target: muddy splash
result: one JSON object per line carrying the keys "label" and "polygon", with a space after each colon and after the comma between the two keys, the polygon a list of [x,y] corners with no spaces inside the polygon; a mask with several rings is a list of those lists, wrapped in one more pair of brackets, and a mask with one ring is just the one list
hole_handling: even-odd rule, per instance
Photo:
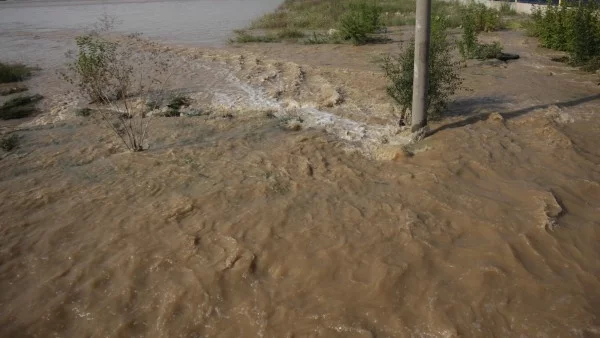
{"label": "muddy splash", "polygon": [[[356,58],[356,48],[319,47],[320,53],[335,53],[347,67],[295,63],[282,59],[270,61],[251,48],[239,52],[168,48],[188,66],[181,85],[207,113],[193,118],[156,118],[147,153],[125,154],[111,134],[88,119],[73,116],[65,96],[50,102],[57,105],[31,123],[16,128],[22,146],[0,160],[0,303],[0,335],[10,337],[60,336],[235,337],[367,337],[556,336],[594,337],[600,335],[600,154],[598,146],[597,87],[573,71],[540,61],[542,57],[518,36],[506,44],[521,51],[524,62],[504,65],[472,64],[464,70],[474,92],[466,93],[453,108],[456,115],[432,126],[432,133],[423,143],[404,149],[370,131],[394,124],[393,105],[375,93],[386,84],[367,58]],[[305,122],[330,117],[333,125],[303,122],[300,130],[286,128],[281,114],[299,115]],[[367,131],[345,137],[342,131],[362,126]],[[534,87],[552,77],[545,88]]]}

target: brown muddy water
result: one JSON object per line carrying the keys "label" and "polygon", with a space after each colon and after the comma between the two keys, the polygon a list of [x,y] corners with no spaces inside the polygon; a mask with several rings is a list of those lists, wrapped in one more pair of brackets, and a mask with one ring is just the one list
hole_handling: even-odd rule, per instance
{"label": "brown muddy water", "polygon": [[[597,118],[600,95],[595,77],[548,61],[548,54],[518,33],[504,32],[486,37],[502,39],[506,48],[522,54],[522,59],[508,64],[472,62],[461,70],[471,91],[461,93],[448,118],[432,125],[429,138],[403,150],[397,137],[397,112],[385,94],[385,82],[372,57],[394,49],[393,44],[361,47],[343,46],[248,45],[217,50],[183,47],[163,47],[185,73],[178,75],[179,84],[206,113],[198,117],[154,118],[147,152],[125,153],[113,135],[91,119],[75,116],[76,99],[58,86],[44,89],[42,81],[53,81],[49,73],[30,80],[31,87],[48,94],[42,114],[19,125],[2,123],[2,132],[19,134],[21,146],[0,159],[0,336],[13,337],[600,337],[600,123]],[[300,130],[284,128],[290,117],[300,122]]]}
{"label": "brown muddy water", "polygon": [[277,7],[283,0],[157,0],[129,0],[125,1],[103,0],[9,0],[0,2],[0,56],[4,62],[22,62],[38,65],[44,68],[55,67],[62,63],[66,49],[74,47],[73,38],[84,30],[93,28],[101,17],[110,17],[115,33],[138,33],[150,38],[170,43],[210,46],[223,46],[232,35],[233,30],[246,27],[255,18]]}

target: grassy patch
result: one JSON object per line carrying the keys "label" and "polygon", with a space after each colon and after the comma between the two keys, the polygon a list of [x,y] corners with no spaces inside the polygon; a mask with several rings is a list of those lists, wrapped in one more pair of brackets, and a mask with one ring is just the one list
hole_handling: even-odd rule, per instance
{"label": "grassy patch", "polygon": [[265,43],[278,42],[282,40],[276,36],[271,34],[263,35],[258,35],[252,34],[245,30],[237,30],[233,32],[235,33],[235,37],[229,40],[230,43]]}
{"label": "grassy patch", "polygon": [[181,108],[182,107],[187,106],[191,104],[191,100],[189,97],[182,95],[175,95],[170,99],[168,104],[167,106],[168,108],[177,110]]}
{"label": "grassy patch", "polygon": [[[312,31],[318,31],[300,41],[307,44],[338,43],[342,40],[318,33],[332,29],[340,30],[342,39],[358,44],[370,42],[369,35],[377,32],[379,27],[413,25],[415,21],[416,2],[409,0],[380,0],[376,1],[366,0],[286,0],[278,9],[259,18],[250,25],[250,30],[264,30],[275,31],[280,30],[281,33],[259,34],[252,34],[247,31],[240,31],[231,42],[277,42],[291,37],[285,32]],[[489,31],[501,29],[509,25],[512,20],[505,20],[504,16],[514,17],[515,13],[508,4],[497,10],[488,8],[481,4],[462,5],[457,2],[434,0],[432,4],[433,17],[443,18],[449,28],[460,27],[463,9],[467,7],[476,12],[478,30]],[[300,35],[292,37],[299,39]]]}
{"label": "grassy patch", "polygon": [[569,64],[580,67],[587,71],[595,71],[600,69],[600,8],[595,2],[590,1],[586,3],[576,2],[564,2],[562,6],[550,5],[543,11],[539,9],[533,13],[527,25],[527,29],[530,35],[538,37],[541,46],[548,48],[567,52],[569,56]]}
{"label": "grassy patch", "polygon": [[14,149],[18,146],[19,139],[17,135],[16,134],[12,134],[9,136],[3,136],[0,140],[0,148],[8,152]]}
{"label": "grassy patch", "polygon": [[267,43],[280,42],[284,40],[297,40],[305,37],[306,35],[304,32],[298,29],[290,28],[285,28],[275,33],[253,34],[245,30],[234,30],[235,37],[229,40],[230,43]]}
{"label": "grassy patch", "polygon": [[34,104],[44,98],[40,95],[27,96],[19,96],[5,102],[0,109],[0,119],[6,120],[13,119],[17,119],[27,117],[31,115],[37,111]]}
{"label": "grassy patch", "polygon": [[165,117],[177,117],[181,116],[180,108],[186,107],[190,105],[192,101],[188,96],[178,94],[171,97],[168,102],[167,105],[168,110],[164,114]]}
{"label": "grassy patch", "polygon": [[463,8],[461,17],[462,39],[458,42],[459,50],[462,56],[467,59],[477,59],[482,60],[496,58],[502,51],[501,45],[497,42],[490,44],[483,44],[479,42],[478,37],[479,32],[495,30],[500,28],[502,24],[499,18],[499,12],[491,10],[480,4],[472,3]]}
{"label": "grassy patch", "polygon": [[286,28],[276,34],[279,39],[297,39],[305,37],[305,34],[301,31],[297,29],[294,29]]}
{"label": "grassy patch", "polygon": [[22,81],[26,79],[31,76],[32,69],[22,64],[8,64],[0,62],[0,83],[6,83]]}
{"label": "grassy patch", "polygon": [[75,111],[75,115],[77,116],[84,117],[88,117],[92,114],[93,110],[89,108],[80,108]]}
{"label": "grassy patch", "polygon": [[369,35],[381,29],[383,26],[381,19],[382,8],[376,3],[364,0],[356,3],[351,3],[347,12],[340,18],[339,25],[341,37],[345,40],[349,40],[355,45],[364,44],[370,39]]}
{"label": "grassy patch", "polygon": [[502,2],[499,10],[500,14],[507,16],[516,16],[517,14],[516,10],[511,6],[511,3],[507,2]]}
{"label": "grassy patch", "polygon": [[[317,30],[334,28],[338,27],[341,20],[356,6],[361,4],[355,0],[314,0],[310,1],[300,0],[286,0],[278,9],[259,18],[251,24],[250,29],[306,29]],[[405,0],[380,0],[376,2],[367,1],[368,3],[377,5],[381,12],[381,23],[386,26],[396,26],[414,24],[416,7],[415,1]],[[460,23],[460,11],[463,6],[457,2],[432,1],[432,12],[434,16],[444,17],[449,27],[458,27]],[[509,6],[500,10],[488,9],[481,5],[478,10],[489,17],[487,21],[494,16],[499,18],[503,15],[512,15],[516,14]]]}
{"label": "grassy patch", "polygon": [[302,41],[306,44],[323,44],[332,43],[332,40],[330,35],[313,32],[313,34],[309,36],[306,40]]}

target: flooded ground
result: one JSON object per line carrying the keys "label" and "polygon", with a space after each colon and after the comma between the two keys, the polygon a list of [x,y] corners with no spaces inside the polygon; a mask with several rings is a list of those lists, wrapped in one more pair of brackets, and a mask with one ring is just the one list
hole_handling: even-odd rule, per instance
{"label": "flooded ground", "polygon": [[[597,118],[600,95],[596,77],[550,61],[548,53],[535,48],[535,41],[512,31],[485,36],[502,40],[506,50],[521,53],[522,59],[511,63],[471,62],[462,71],[471,90],[461,93],[447,118],[431,125],[431,135],[419,144],[405,149],[399,145],[396,108],[385,95],[385,80],[372,59],[398,48],[397,44],[357,47],[349,46],[251,45],[214,49],[167,46],[161,50],[178,65],[177,89],[191,96],[194,108],[207,110],[201,117],[154,118],[147,152],[125,153],[115,137],[92,119],[74,116],[75,98],[66,92],[48,70],[29,82],[33,89],[45,94],[44,113],[19,125],[2,124],[2,131],[19,134],[21,146],[0,159],[0,335],[10,337],[449,337],[600,337],[600,123]],[[298,119],[301,128],[285,128],[288,118]]]}
{"label": "flooded ground", "polygon": [[117,1],[111,0],[52,0],[38,1],[24,0],[12,1],[0,1],[0,31],[16,31],[34,33],[70,30],[79,30],[87,28],[100,17],[107,15],[116,19],[117,31],[127,33],[141,33],[149,37],[175,43],[181,43],[222,45],[232,33],[232,30],[245,27],[255,18],[277,7],[283,1],[277,0],[185,0],[172,1],[140,0]]}
{"label": "flooded ground", "polygon": [[12,1],[0,1],[0,46],[2,50],[0,56],[4,62],[22,62],[38,65],[44,68],[59,66],[63,62],[65,50],[73,47],[73,38],[85,29],[89,29],[101,18],[106,16],[113,21],[115,31],[121,33],[139,33],[149,38],[160,40],[164,42],[208,46],[223,46],[232,35],[232,30],[244,28],[255,18],[277,7],[282,0],[189,0],[167,1],[143,0],[115,1],[93,0],[52,0],[40,1],[20,0]]}

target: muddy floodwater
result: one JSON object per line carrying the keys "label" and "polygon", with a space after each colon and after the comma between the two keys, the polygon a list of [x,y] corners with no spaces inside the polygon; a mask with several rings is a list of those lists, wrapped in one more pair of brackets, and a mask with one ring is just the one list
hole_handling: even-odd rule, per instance
{"label": "muddy floodwater", "polygon": [[138,0],[121,1],[107,0],[43,0],[39,1],[23,0],[0,1],[0,45],[2,49],[0,56],[5,61],[21,61],[46,66],[55,66],[61,63],[66,49],[73,47],[72,38],[86,29],[90,29],[97,23],[99,18],[108,17],[112,23],[116,32],[125,33],[140,33],[147,37],[171,43],[212,46],[223,46],[232,35],[233,30],[243,28],[258,16],[276,8],[283,0],[184,0],[172,1]]}
{"label": "muddy floodwater", "polygon": [[153,44],[177,66],[175,89],[189,96],[198,117],[154,117],[146,152],[127,153],[114,135],[91,117],[76,116],[75,109],[85,103],[55,77],[59,66],[43,69],[26,84],[45,96],[40,115],[19,121],[0,121],[0,132],[19,135],[19,148],[0,154],[0,337],[600,337],[600,89],[597,77],[550,61],[551,52],[538,49],[534,40],[515,31],[483,35],[483,39],[500,39],[507,51],[521,54],[521,59],[510,63],[469,61],[460,71],[469,90],[461,91],[444,119],[431,123],[429,137],[406,148],[398,131],[398,111],[385,93],[386,82],[373,58],[398,49],[397,41],[409,39],[408,30],[391,31],[395,43],[369,46],[329,45],[312,46],[283,44],[231,46],[218,49]]}

